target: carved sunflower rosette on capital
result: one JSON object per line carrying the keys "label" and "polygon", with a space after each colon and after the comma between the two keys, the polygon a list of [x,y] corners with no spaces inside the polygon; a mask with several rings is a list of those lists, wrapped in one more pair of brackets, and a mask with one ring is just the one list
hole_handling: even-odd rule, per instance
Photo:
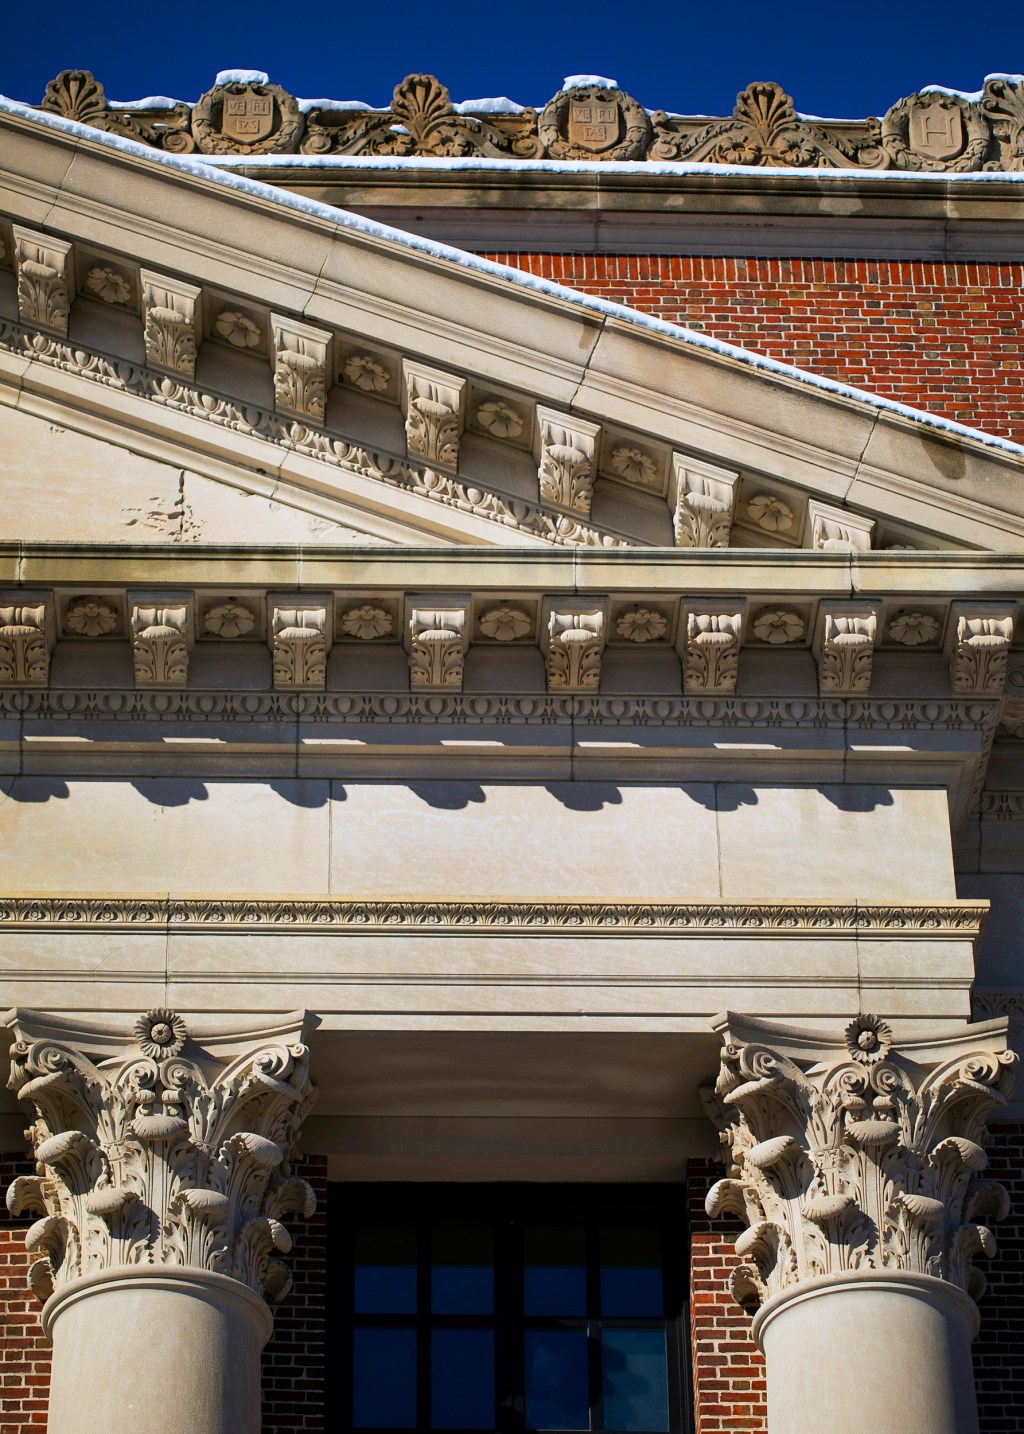
{"label": "carved sunflower rosette on capital", "polygon": [[137,1019],[127,1048],[118,1057],[93,1059],[81,1047],[91,1044],[69,1028],[66,1040],[48,1029],[33,1030],[34,1013],[15,1014],[10,1087],[33,1113],[27,1134],[36,1156],[36,1174],[17,1178],[6,1193],[10,1213],[35,1212],[39,1217],[26,1233],[30,1287],[42,1301],[78,1278],[135,1266],[190,1267],[231,1277],[274,1303],[286,1296],[291,1276],[280,1258],[291,1249],[291,1239],[280,1218],[292,1212],[309,1219],[316,1202],[310,1186],[290,1173],[288,1159],[315,1095],[308,1076],[308,1050],[299,1041],[275,1040],[217,1066],[189,1042],[187,1025],[176,1013],[159,1008]]}
{"label": "carved sunflower rosette on capital", "polygon": [[846,1051],[825,1053],[813,1062],[790,1058],[764,1044],[726,1040],[716,1087],[702,1092],[709,1115],[720,1131],[729,1173],[710,1190],[705,1206],[712,1217],[729,1212],[746,1221],[734,1247],[739,1260],[729,1284],[738,1303],[751,1310],[815,1277],[854,1272],[905,1272],[944,1279],[978,1300],[986,1282],[973,1260],[996,1251],[988,1220],[1000,1220],[1009,1210],[1004,1187],[981,1178],[987,1164],[985,1116],[1009,1097],[1016,1055],[1007,1051],[973,1051],[940,1061],[926,1072],[892,1049],[892,1033],[884,1022],[866,1014],[846,1028]]}

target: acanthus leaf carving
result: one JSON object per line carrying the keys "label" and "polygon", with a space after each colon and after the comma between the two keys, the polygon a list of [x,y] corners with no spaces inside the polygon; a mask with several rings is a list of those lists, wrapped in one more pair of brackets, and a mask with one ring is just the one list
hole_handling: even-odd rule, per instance
{"label": "acanthus leaf carving", "polygon": [[851,695],[867,693],[870,689],[877,632],[878,603],[834,603],[821,613],[815,646],[818,668],[819,690],[820,694]]}
{"label": "acanthus leaf carving", "polygon": [[568,509],[585,517],[590,516],[595,474],[595,455],[600,426],[542,407],[537,408],[538,479],[541,501]]}
{"label": "acanthus leaf carving", "polygon": [[73,289],[72,243],[14,225],[12,229],[17,280],[17,299],[19,316],[25,324],[50,330],[62,336],[67,336]]}
{"label": "acanthus leaf carving", "polygon": [[869,1015],[858,1016],[839,1039],[817,1032],[806,1034],[731,1015],[716,1023],[725,1041],[715,1089],[702,1091],[707,1112],[720,1131],[728,1172],[707,1195],[708,1214],[735,1213],[747,1224],[735,1247],[740,1262],[730,1283],[738,1302],[753,1308],[816,1277],[845,1272],[902,1271],[944,1279],[976,1298],[985,1282],[972,1265],[977,1254],[991,1252],[991,1238],[976,1216],[1005,1209],[1005,1193],[978,1179],[985,1167],[986,1115],[1010,1097],[1016,1056],[1007,1049],[1006,1021],[964,1028],[956,1042],[946,1032],[930,1046],[925,1036],[897,1047],[886,1024]]}
{"label": "acanthus leaf carving", "polygon": [[194,378],[197,348],[199,342],[201,289],[196,286],[143,269],[140,276],[142,288],[144,335],[147,362],[159,371],[175,376]]}
{"label": "acanthus leaf carving", "polygon": [[1014,632],[1015,608],[991,603],[954,603],[951,609],[949,628],[950,655],[953,695],[960,697],[1001,697],[1006,685],[1009,654]]}
{"label": "acanthus leaf carving", "polygon": [[673,524],[676,546],[692,548],[725,548],[729,546],[739,474],[695,462],[675,452],[672,457],[672,473],[670,481],[670,499],[673,509]]}
{"label": "acanthus leaf carving", "polygon": [[187,683],[189,659],[194,638],[193,599],[191,594],[154,593],[128,593],[128,599],[131,616],[130,629],[135,683],[138,688],[186,687]]}
{"label": "acanthus leaf carving", "polygon": [[450,468],[458,468],[459,447],[464,418],[466,380],[410,361],[403,362],[407,445],[409,455],[420,457],[429,463],[437,463]]}
{"label": "acanthus leaf carving", "polygon": [[50,654],[54,643],[55,623],[52,596],[47,593],[23,592],[0,594],[0,686],[8,688],[45,687],[48,683]]}
{"label": "acanthus leaf carving", "polygon": [[433,598],[410,598],[407,629],[410,685],[413,690],[461,692],[468,635],[467,623],[470,601],[468,596],[446,596]]}
{"label": "acanthus leaf carving", "polygon": [[324,690],[326,682],[326,664],[331,635],[328,620],[332,600],[326,595],[286,594],[269,597],[270,616],[269,629],[273,671],[273,682],[275,690]]}
{"label": "acanthus leaf carving", "polygon": [[149,123],[129,107],[115,107],[107,101],[103,87],[88,70],[65,70],[48,84],[39,107],[44,111],[58,114],[68,119],[176,153],[192,153],[196,147],[190,131],[192,109],[187,103],[177,103],[162,111],[158,123]]}
{"label": "acanthus leaf carving", "polygon": [[[37,1176],[18,1179],[7,1192],[10,1209],[37,1212],[43,1217],[27,1232],[31,1288],[43,1299],[81,1276],[140,1265],[191,1266],[229,1276],[272,1301],[287,1289],[275,1256],[291,1245],[279,1216],[293,1210],[309,1215],[316,1201],[309,1187],[291,1174],[288,1159],[313,1099],[301,1019],[295,1018],[238,1048],[215,1037],[192,1044],[187,1024],[173,1011],[159,1009],[140,1015],[131,1032],[84,1029],[35,1012],[12,1012],[7,1019],[14,1035],[9,1086],[33,1113],[28,1133],[37,1161]],[[228,1045],[226,1057],[209,1053]]]}
{"label": "acanthus leaf carving", "polygon": [[548,692],[593,693],[599,689],[602,656],[606,638],[605,605],[596,606],[583,600],[579,603],[562,603],[557,611],[552,610],[548,617],[546,663]]}
{"label": "acanthus leaf carving", "polygon": [[687,615],[684,662],[684,689],[685,693],[702,692],[717,695],[734,694],[738,676],[739,654],[744,635],[746,612],[743,606],[706,604],[699,610],[690,610]]}
{"label": "acanthus leaf carving", "polygon": [[271,316],[273,366],[275,399],[278,409],[323,424],[325,417],[326,397],[331,371],[332,333],[275,314]]}

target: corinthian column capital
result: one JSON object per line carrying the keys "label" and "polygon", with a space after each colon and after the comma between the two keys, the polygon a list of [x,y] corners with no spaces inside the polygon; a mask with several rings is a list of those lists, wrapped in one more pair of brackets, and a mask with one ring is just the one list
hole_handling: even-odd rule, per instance
{"label": "corinthian column capital", "polygon": [[934,1277],[978,1299],[986,1282],[973,1260],[996,1250],[988,1223],[1008,1213],[1005,1188],[985,1178],[986,1115],[1010,1096],[1016,1056],[1007,1049],[1007,1020],[993,1020],[896,1044],[886,1023],[866,1014],[851,1021],[842,1034],[807,1032],[727,1014],[713,1022],[725,1042],[715,1089],[703,1091],[707,1111],[721,1132],[729,1173],[709,1191],[708,1214],[735,1213],[747,1223],[735,1246],[740,1261],[730,1278],[738,1302],[753,1309],[828,1277],[904,1275]]}
{"label": "corinthian column capital", "polygon": [[233,1280],[274,1302],[287,1294],[291,1277],[279,1257],[292,1247],[281,1217],[296,1210],[309,1217],[316,1202],[309,1185],[289,1174],[288,1158],[313,1099],[301,1012],[249,1031],[205,1031],[195,1038],[180,1015],[168,1010],[149,1010],[124,1031],[16,1009],[1,1019],[14,1033],[10,1085],[32,1114],[27,1136],[35,1153],[37,1174],[15,1180],[6,1197],[11,1212],[33,1211],[41,1216],[26,1234],[32,1290],[44,1300],[76,1280],[182,1267]]}

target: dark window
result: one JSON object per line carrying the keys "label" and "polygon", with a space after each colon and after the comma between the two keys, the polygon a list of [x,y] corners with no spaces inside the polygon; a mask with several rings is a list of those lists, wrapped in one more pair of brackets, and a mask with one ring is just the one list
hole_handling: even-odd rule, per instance
{"label": "dark window", "polygon": [[684,1198],[680,1187],[348,1185],[332,1189],[331,1286],[338,1294],[330,1319],[331,1430],[469,1430],[513,1434],[529,1431],[593,1431],[606,1434],[682,1434],[690,1429],[686,1347]]}

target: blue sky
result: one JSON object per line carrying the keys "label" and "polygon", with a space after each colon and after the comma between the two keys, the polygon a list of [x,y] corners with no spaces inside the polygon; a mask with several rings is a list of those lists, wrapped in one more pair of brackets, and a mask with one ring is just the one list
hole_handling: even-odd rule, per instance
{"label": "blue sky", "polygon": [[47,81],[65,67],[91,68],[116,101],[157,93],[193,100],[210,85],[217,70],[230,67],[260,68],[300,97],[359,98],[375,106],[386,104],[396,83],[412,70],[434,73],[447,84],[455,100],[505,94],[525,104],[543,105],[570,72],[611,76],[644,105],[689,113],[730,113],[737,91],[755,79],[777,79],[805,112],[842,117],[882,113],[895,100],[930,82],[975,90],[989,71],[1024,71],[1024,8],[1016,3],[1000,8],[920,0],[895,6],[852,0],[827,4],[707,0],[638,5],[632,0],[566,0],[562,3],[496,0],[372,0],[232,3],[178,6],[146,0],[112,0],[98,7],[60,0],[41,11],[32,4],[9,8],[0,55],[0,92],[28,102],[38,102]]}

